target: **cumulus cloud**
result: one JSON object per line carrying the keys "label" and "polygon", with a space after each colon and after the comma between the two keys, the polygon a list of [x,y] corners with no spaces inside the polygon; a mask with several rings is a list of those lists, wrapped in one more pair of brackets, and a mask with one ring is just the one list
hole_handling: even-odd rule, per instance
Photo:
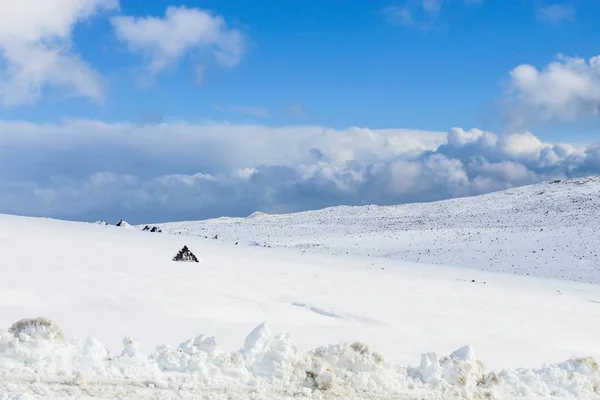
{"label": "cumulus cloud", "polygon": [[38,101],[46,87],[54,87],[64,90],[68,95],[88,97],[96,101],[103,101],[104,91],[98,74],[82,60],[73,50],[72,41],[73,29],[78,23],[91,18],[101,12],[119,8],[119,0],[29,0],[9,1],[2,1],[2,11],[0,15],[0,105],[13,106]]}
{"label": "cumulus cloud", "polygon": [[516,126],[530,124],[535,122],[560,121],[573,121],[586,117],[600,115],[600,55],[587,59],[559,56],[557,60],[549,64],[540,70],[533,66],[525,64],[517,66],[510,73],[509,89],[506,96],[509,108],[511,123]]}
{"label": "cumulus cloud", "polygon": [[224,215],[245,215],[257,210],[272,212],[289,212],[341,204],[393,204],[417,201],[425,201],[477,194],[550,179],[562,178],[600,172],[600,147],[545,143],[530,132],[502,135],[475,129],[467,130],[456,128],[447,133],[403,130],[375,130],[360,128],[337,130],[316,126],[280,127],[220,125],[106,123],[91,121],[72,121],[57,125],[0,122],[0,211],[32,215],[44,215],[77,219],[126,219],[138,222],[202,218]]}
{"label": "cumulus cloud", "polygon": [[[170,6],[166,10],[164,17],[152,17],[115,16],[111,20],[117,35],[123,42],[127,44],[131,51],[142,54],[148,61],[148,71],[152,74],[156,74],[177,63],[184,57],[193,52],[197,54],[209,53],[213,55],[219,65],[227,67],[232,67],[238,64],[245,50],[245,41],[243,35],[237,30],[229,28],[224,18],[196,8]],[[196,68],[200,81],[204,72],[204,66],[200,63]]]}

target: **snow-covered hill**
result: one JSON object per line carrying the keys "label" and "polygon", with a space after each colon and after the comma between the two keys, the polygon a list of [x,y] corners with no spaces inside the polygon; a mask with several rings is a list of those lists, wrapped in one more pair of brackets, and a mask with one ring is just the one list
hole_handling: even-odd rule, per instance
{"label": "snow-covered hill", "polygon": [[390,258],[464,267],[500,272],[596,283],[600,283],[600,177],[549,182],[473,197],[436,202],[393,206],[334,207],[321,210],[281,215],[253,214],[247,218],[221,218],[212,220],[161,224],[163,231],[177,234],[192,235],[235,243],[274,247],[288,247],[310,252]]}
{"label": "snow-covered hill", "polygon": [[[110,226],[0,215],[0,399],[105,398],[303,399],[417,399],[477,398],[498,399],[597,399],[600,376],[597,363],[589,357],[600,357],[598,344],[600,285],[518,276],[360,256],[303,253],[293,249],[269,249],[236,245],[196,237],[156,234]],[[50,318],[62,328],[65,339],[53,338],[47,332],[30,330],[16,337],[7,330],[15,320],[39,316]],[[172,258],[185,244],[201,259],[199,263],[172,262]],[[305,235],[317,228],[308,219],[305,213]],[[513,228],[517,232],[518,218],[512,218]],[[285,331],[292,336],[274,335]],[[586,224],[570,224],[577,229]]]}

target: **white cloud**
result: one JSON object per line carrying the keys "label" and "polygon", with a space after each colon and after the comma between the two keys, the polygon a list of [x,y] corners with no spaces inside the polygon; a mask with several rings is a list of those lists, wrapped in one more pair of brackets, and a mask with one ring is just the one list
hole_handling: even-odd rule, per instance
{"label": "white cloud", "polygon": [[502,147],[503,151],[517,159],[527,159],[533,161],[538,160],[540,157],[541,151],[546,147],[541,140],[528,131],[523,133],[520,133],[504,136],[500,142]]}
{"label": "white cloud", "polygon": [[[131,51],[143,54],[148,60],[148,69],[151,74],[156,74],[173,65],[177,64],[183,57],[192,52],[200,53],[204,51],[212,53],[220,66],[232,67],[238,64],[245,50],[245,41],[243,36],[239,31],[229,28],[222,16],[214,15],[196,8],[178,7],[169,6],[166,10],[164,17],[148,17],[117,16],[112,18],[112,23],[119,38],[128,45]],[[204,65],[196,66],[200,81],[204,71]]]}
{"label": "white cloud", "polygon": [[90,18],[103,11],[117,9],[119,5],[118,0],[2,0],[2,11],[0,15],[0,104],[7,106],[14,106],[26,103],[32,103],[39,99],[46,87],[55,87],[66,91],[68,95],[88,97],[96,101],[103,101],[104,91],[97,73],[86,64],[72,49],[72,35],[74,27],[80,22]]}
{"label": "white cloud", "polygon": [[174,174],[161,176],[154,178],[155,181],[160,183],[164,185],[175,185],[182,184],[186,186],[193,186],[196,182],[201,181],[214,181],[216,178],[209,174],[200,173],[196,173],[191,175],[179,174]]}
{"label": "white cloud", "polygon": [[513,161],[523,164],[534,171],[553,166],[561,166],[561,162],[574,161],[573,156],[577,154],[582,155],[585,148],[575,146],[567,144],[551,144],[543,143],[538,137],[527,131],[503,135],[499,136],[491,132],[486,132],[476,129],[466,131],[460,128],[454,128],[449,132],[447,144],[438,147],[437,152],[453,158],[457,158],[467,162],[475,160],[487,160],[491,162]]}
{"label": "white cloud", "polygon": [[482,145],[484,148],[496,146],[498,140],[497,136],[489,132],[485,132],[478,129],[474,129],[467,131],[461,128],[452,128],[448,134],[447,141],[450,146],[459,147],[477,143]]}
{"label": "white cloud", "polygon": [[240,169],[235,172],[235,176],[242,179],[248,179],[257,172],[257,170],[253,168],[243,168],[241,169]]}
{"label": "white cloud", "polygon": [[481,193],[539,181],[600,172],[600,146],[579,146],[545,143],[530,132],[500,135],[480,130],[453,129],[448,133],[401,130],[374,130],[363,128],[336,130],[315,126],[281,127],[221,125],[163,124],[141,126],[127,123],[107,123],[91,121],[73,121],[57,125],[0,122],[0,210],[5,212],[87,219],[127,218],[136,221],[200,218],[221,215],[246,215],[258,209],[269,212],[288,212],[339,204],[394,204],[412,201],[434,200]]}
{"label": "white cloud", "polygon": [[538,19],[543,21],[555,23],[563,21],[573,19],[575,11],[571,4],[558,3],[550,4],[538,3],[536,10],[536,15]]}
{"label": "white cloud", "polygon": [[509,102],[512,124],[521,125],[537,121],[550,121],[554,120],[571,121],[590,116],[598,116],[600,112],[600,56],[593,57],[589,60],[559,56],[557,60],[550,63],[540,70],[533,66],[525,64],[517,66],[510,73],[510,87],[506,97]]}
{"label": "white cloud", "polygon": [[486,160],[478,160],[478,162],[474,162],[470,167],[476,172],[476,177],[480,179],[476,185],[481,185],[483,181],[489,186],[496,182],[503,182],[508,183],[507,187],[534,182],[538,179],[535,172],[529,169],[524,165],[517,162],[511,161],[489,162]]}
{"label": "white cloud", "polygon": [[[331,161],[338,164],[353,160],[370,161],[397,156],[409,157],[427,150],[432,150],[445,141],[445,134],[441,132],[396,129],[384,130],[374,130],[362,128],[350,128],[344,131],[317,126],[271,127],[259,125],[252,125],[165,123],[146,125],[127,123],[107,123],[98,121],[75,120],[60,124],[39,125],[22,122],[0,122],[0,141],[5,149],[23,150],[29,146],[44,148],[48,155],[70,149],[81,149],[82,153],[98,149],[111,149],[115,152],[146,157],[156,166],[162,163],[185,162],[194,165],[204,162],[216,169],[226,170],[251,167],[261,164],[291,166],[314,161],[314,154],[310,150],[316,148],[328,156]],[[124,165],[132,160],[128,157],[118,157],[110,152],[97,155],[109,159],[113,165]]]}

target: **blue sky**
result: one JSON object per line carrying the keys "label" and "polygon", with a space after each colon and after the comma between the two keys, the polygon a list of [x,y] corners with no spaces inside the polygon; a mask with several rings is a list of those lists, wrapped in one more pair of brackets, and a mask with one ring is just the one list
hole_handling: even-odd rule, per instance
{"label": "blue sky", "polygon": [[[525,63],[543,67],[559,53],[586,58],[594,56],[600,37],[595,16],[600,14],[600,3],[591,1],[571,4],[573,14],[562,21],[543,21],[538,16],[540,5],[533,1],[485,1],[471,4],[457,0],[444,2],[436,16],[425,15],[415,6],[413,12],[425,22],[432,18],[431,26],[405,26],[391,14],[390,7],[400,7],[401,2],[349,0],[299,1],[152,1],[121,0],[122,14],[162,17],[167,6],[197,7],[222,16],[247,37],[247,52],[235,68],[223,70],[210,65],[202,84],[197,84],[194,69],[195,57],[189,54],[155,78],[154,85],[147,87],[139,81],[140,55],[131,53],[115,36],[107,18],[96,17],[76,26],[73,38],[76,51],[102,75],[108,85],[104,105],[77,98],[69,100],[52,96],[35,105],[1,110],[4,118],[47,122],[66,117],[89,118],[116,121],[135,121],[146,115],[162,114],[167,118],[192,121],[213,120],[245,121],[254,120],[270,124],[298,124],[297,118],[285,110],[292,106],[306,111],[306,121],[338,128],[365,126],[373,128],[404,127],[444,131],[453,126],[499,129],[500,121],[495,107],[512,67]],[[230,110],[226,107],[268,109],[269,118],[259,118]],[[543,127],[543,135],[553,139],[568,129]],[[584,125],[578,139],[595,131]]]}
{"label": "blue sky", "polygon": [[[8,9],[0,19],[0,139],[0,183],[5,193],[0,198],[0,211],[84,219],[132,215],[137,220],[199,218],[220,215],[241,215],[258,208],[274,212],[294,211],[336,204],[397,203],[475,194],[554,177],[596,173],[600,99],[600,33],[597,28],[600,2],[580,0],[523,0],[275,1],[209,0],[203,1],[57,0],[58,8],[42,0],[25,0],[6,4]],[[155,186],[166,177],[178,176],[177,200],[154,201],[167,188]],[[397,162],[414,169],[414,184],[397,191]],[[450,184],[437,168],[449,169],[445,162],[458,162],[456,182]],[[100,182],[105,200],[89,189]],[[440,182],[432,186],[418,184],[421,178]],[[383,164],[387,169],[384,175],[373,172]],[[241,169],[246,171],[245,182],[238,181]],[[232,196],[231,204],[221,201],[225,194]],[[179,140],[167,145],[159,141]]]}

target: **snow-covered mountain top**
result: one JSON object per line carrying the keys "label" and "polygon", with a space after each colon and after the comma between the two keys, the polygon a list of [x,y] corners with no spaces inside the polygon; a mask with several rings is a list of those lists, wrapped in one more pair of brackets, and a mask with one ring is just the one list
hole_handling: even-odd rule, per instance
{"label": "snow-covered mountain top", "polygon": [[433,202],[388,206],[341,206],[292,214],[275,215],[256,213],[247,218],[222,218],[210,220],[169,223],[159,225],[165,232],[213,238],[216,234],[219,240],[272,247],[291,247],[307,251],[320,251],[332,254],[352,254],[403,259],[424,262],[468,267],[500,272],[600,283],[600,233],[597,228],[600,224],[600,177],[583,178],[548,182],[472,197]]}

